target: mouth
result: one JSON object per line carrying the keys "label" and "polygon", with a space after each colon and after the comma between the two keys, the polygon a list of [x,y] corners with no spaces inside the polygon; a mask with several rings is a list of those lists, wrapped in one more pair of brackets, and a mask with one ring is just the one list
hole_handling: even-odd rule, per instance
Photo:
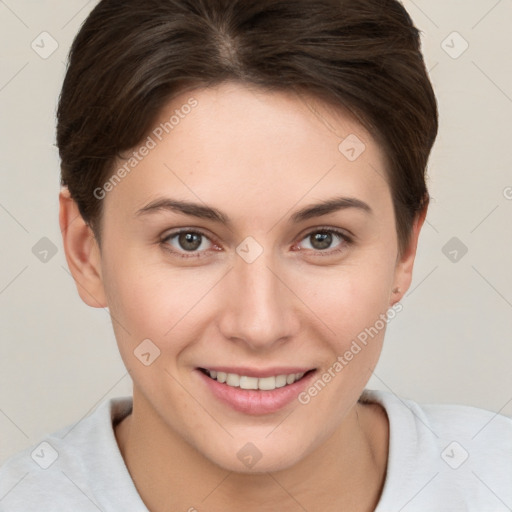
{"label": "mouth", "polygon": [[270,391],[292,385],[303,378],[310,373],[315,371],[315,369],[293,373],[284,373],[260,377],[252,375],[251,376],[242,374],[214,370],[203,368],[199,368],[199,370],[213,380],[231,387],[246,390],[253,390]]}
{"label": "mouth", "polygon": [[246,368],[230,368],[224,367],[208,368],[198,367],[196,373],[205,386],[205,390],[210,396],[231,409],[247,415],[263,415],[276,413],[295,401],[300,393],[311,383],[317,370],[302,368],[281,368],[262,370],[258,370]]}

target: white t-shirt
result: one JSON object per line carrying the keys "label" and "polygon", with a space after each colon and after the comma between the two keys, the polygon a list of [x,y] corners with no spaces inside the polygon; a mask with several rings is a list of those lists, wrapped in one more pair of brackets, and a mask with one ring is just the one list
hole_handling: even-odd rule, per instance
{"label": "white t-shirt", "polygon": [[[459,405],[420,405],[410,400],[402,399],[389,392],[365,390],[364,399],[378,402],[385,408],[390,422],[390,445],[385,485],[376,512],[439,512],[448,511],[503,512],[512,510],[512,419],[485,410]],[[46,437],[44,441],[10,458],[0,469],[0,512],[99,512],[148,512],[132,481],[116,442],[113,426],[131,412],[132,397],[121,397],[107,400],[91,414],[80,422]],[[199,511],[208,509],[198,503],[195,508]]]}

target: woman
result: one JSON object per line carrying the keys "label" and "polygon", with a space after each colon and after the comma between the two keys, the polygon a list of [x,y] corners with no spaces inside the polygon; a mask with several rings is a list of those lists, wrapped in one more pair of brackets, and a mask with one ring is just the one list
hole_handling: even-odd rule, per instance
{"label": "woman", "polygon": [[429,204],[424,172],[438,129],[436,100],[421,56],[418,32],[400,3],[394,0],[301,0],[244,2],[240,0],[102,0],[91,13],[74,42],[59,104],[57,140],[62,161],[60,221],[67,260],[82,300],[92,307],[108,307],[121,355],[134,383],[133,399],[111,399],[74,427],[54,434],[35,447],[10,459],[0,472],[0,510],[235,511],[272,511],[507,510],[512,504],[512,420],[486,411],[462,406],[422,406],[387,393],[364,389],[377,363],[387,323],[401,311],[400,301],[410,285],[418,238]]}

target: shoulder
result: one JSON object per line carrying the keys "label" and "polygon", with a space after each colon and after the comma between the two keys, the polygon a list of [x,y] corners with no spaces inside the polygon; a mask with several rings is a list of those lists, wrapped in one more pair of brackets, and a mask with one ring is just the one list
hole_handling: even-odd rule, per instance
{"label": "shoulder", "polygon": [[107,496],[111,491],[107,488],[115,488],[115,492],[130,496],[135,490],[117,446],[113,426],[113,422],[130,413],[132,401],[130,397],[112,398],[105,402],[90,415],[76,423],[47,436],[41,441],[8,459],[0,468],[0,512],[40,512],[58,510],[97,511],[103,501],[108,500],[111,506],[117,504],[112,496]]}
{"label": "shoulder", "polygon": [[380,403],[387,413],[390,426],[388,462],[388,469],[379,512],[392,504],[395,509],[400,502],[410,511],[443,510],[450,503],[450,510],[479,511],[483,510],[508,511],[512,505],[512,419],[494,412],[466,405],[420,404],[412,400],[399,397],[389,392],[366,390],[362,399]]}

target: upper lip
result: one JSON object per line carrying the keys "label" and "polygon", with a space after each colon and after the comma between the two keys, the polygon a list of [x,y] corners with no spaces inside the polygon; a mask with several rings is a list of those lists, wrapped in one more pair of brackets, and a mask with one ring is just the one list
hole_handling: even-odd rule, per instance
{"label": "upper lip", "polygon": [[290,366],[286,367],[256,368],[243,367],[213,366],[201,366],[200,369],[211,370],[218,372],[230,373],[250,377],[260,377],[262,378],[281,375],[285,375],[301,373],[305,373],[315,368],[300,366],[294,367]]}

